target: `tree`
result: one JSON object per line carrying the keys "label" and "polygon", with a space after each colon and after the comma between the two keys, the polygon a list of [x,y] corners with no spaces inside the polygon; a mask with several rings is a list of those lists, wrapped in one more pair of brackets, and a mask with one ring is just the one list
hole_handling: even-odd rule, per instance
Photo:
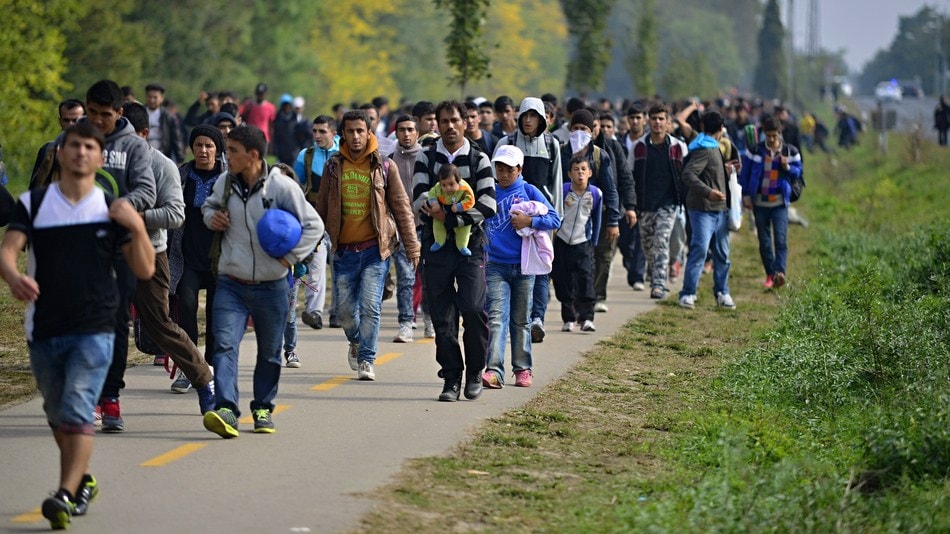
{"label": "tree", "polygon": [[658,59],[659,37],[655,0],[643,0],[641,15],[637,24],[635,53],[627,56],[626,65],[634,84],[637,96],[644,98],[651,98],[657,91],[654,80],[658,72]]}
{"label": "tree", "polygon": [[758,94],[765,98],[781,98],[785,95],[786,81],[786,62],[784,42],[785,38],[785,30],[781,21],[779,8],[777,0],[769,0],[764,13],[762,24],[758,37],[758,61],[755,71],[753,87]]}
{"label": "tree", "polygon": [[469,82],[492,76],[489,71],[490,61],[483,38],[482,29],[486,19],[490,0],[434,0],[436,6],[449,12],[451,19],[448,33],[444,38],[448,63],[456,73],[449,79],[460,86],[460,94],[464,98],[466,86]]}
{"label": "tree", "polygon": [[3,147],[7,172],[14,190],[25,187],[34,157],[38,148],[56,134],[56,106],[70,86],[64,77],[67,65],[62,55],[67,44],[62,28],[68,28],[83,14],[82,2],[65,1],[57,2],[24,2],[16,0],[0,0],[0,12],[4,13],[3,30],[0,34],[0,103],[0,143]]}
{"label": "tree", "polygon": [[942,51],[945,58],[950,48],[950,22],[934,8],[925,6],[912,16],[900,17],[898,32],[888,48],[880,51],[865,65],[860,80],[861,89],[870,93],[878,82],[894,78],[909,79],[919,77],[925,90],[931,90],[935,85],[935,48]]}
{"label": "tree", "polygon": [[568,32],[575,45],[575,51],[568,65],[566,86],[580,92],[602,89],[607,69],[611,62],[612,40],[606,32],[608,20],[614,4],[614,0],[559,0],[568,22]]}

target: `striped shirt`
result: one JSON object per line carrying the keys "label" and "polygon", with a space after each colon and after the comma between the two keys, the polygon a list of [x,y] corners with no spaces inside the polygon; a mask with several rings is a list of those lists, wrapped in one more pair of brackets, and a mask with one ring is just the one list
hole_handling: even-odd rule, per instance
{"label": "striped shirt", "polygon": [[[487,154],[478,150],[474,151],[478,160],[473,163],[471,144],[466,138],[463,142],[463,146],[454,153],[448,153],[441,138],[436,145],[418,153],[416,159],[412,184],[413,208],[417,213],[428,200],[428,192],[437,181],[438,172],[442,165],[452,163],[458,167],[461,179],[468,183],[475,193],[475,206],[461,213],[447,212],[445,223],[447,228],[469,225],[479,226],[487,219],[495,215],[497,207],[495,196],[495,182],[494,169]],[[431,219],[423,215],[422,221],[431,226]]]}

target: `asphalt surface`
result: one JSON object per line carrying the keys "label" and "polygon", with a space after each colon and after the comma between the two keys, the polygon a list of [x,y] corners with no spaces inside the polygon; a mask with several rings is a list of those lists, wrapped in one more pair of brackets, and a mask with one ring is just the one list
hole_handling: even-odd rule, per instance
{"label": "asphalt surface", "polygon": [[[358,518],[374,506],[373,490],[388,482],[407,459],[446,454],[457,444],[470,438],[481,421],[522,405],[551,381],[565,374],[598,340],[607,337],[630,318],[655,306],[646,292],[633,292],[626,284],[619,256],[615,260],[608,295],[609,312],[596,314],[597,333],[560,333],[559,306],[553,294],[547,317],[547,337],[534,347],[534,387],[517,389],[511,376],[505,389],[486,391],[478,401],[437,402],[441,387],[432,340],[422,338],[421,323],[414,344],[391,343],[396,331],[395,300],[385,301],[375,382],[359,382],[346,362],[347,345],[341,329],[312,330],[300,321],[298,351],[303,367],[283,370],[274,418],[275,434],[253,434],[248,411],[254,355],[254,334],[249,332],[241,346],[240,384],[242,411],[239,438],[225,440],[203,429],[195,392],[171,394],[169,376],[160,368],[144,364],[128,370],[120,405],[127,430],[120,434],[96,434],[92,471],[99,481],[100,495],[86,516],[74,518],[71,531],[95,533],[227,533],[336,532],[358,528]],[[0,532],[36,532],[50,529],[38,506],[58,482],[58,453],[45,421],[40,398],[0,411]]]}

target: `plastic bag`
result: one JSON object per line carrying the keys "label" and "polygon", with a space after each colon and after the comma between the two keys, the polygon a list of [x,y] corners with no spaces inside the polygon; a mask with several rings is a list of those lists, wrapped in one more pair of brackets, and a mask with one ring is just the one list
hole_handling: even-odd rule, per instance
{"label": "plastic bag", "polygon": [[729,177],[730,203],[728,217],[728,226],[731,231],[737,231],[741,228],[742,218],[742,191],[738,181],[736,172],[732,171]]}

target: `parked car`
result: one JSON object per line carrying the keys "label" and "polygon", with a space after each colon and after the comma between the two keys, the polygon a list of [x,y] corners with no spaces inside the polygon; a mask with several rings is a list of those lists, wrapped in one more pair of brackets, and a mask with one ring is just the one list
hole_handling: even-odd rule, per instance
{"label": "parked car", "polygon": [[924,91],[920,83],[914,80],[899,80],[903,98],[923,98],[925,95]]}
{"label": "parked car", "polygon": [[878,83],[874,93],[877,100],[881,102],[901,102],[903,95],[900,84],[895,80],[890,81],[883,81]]}

